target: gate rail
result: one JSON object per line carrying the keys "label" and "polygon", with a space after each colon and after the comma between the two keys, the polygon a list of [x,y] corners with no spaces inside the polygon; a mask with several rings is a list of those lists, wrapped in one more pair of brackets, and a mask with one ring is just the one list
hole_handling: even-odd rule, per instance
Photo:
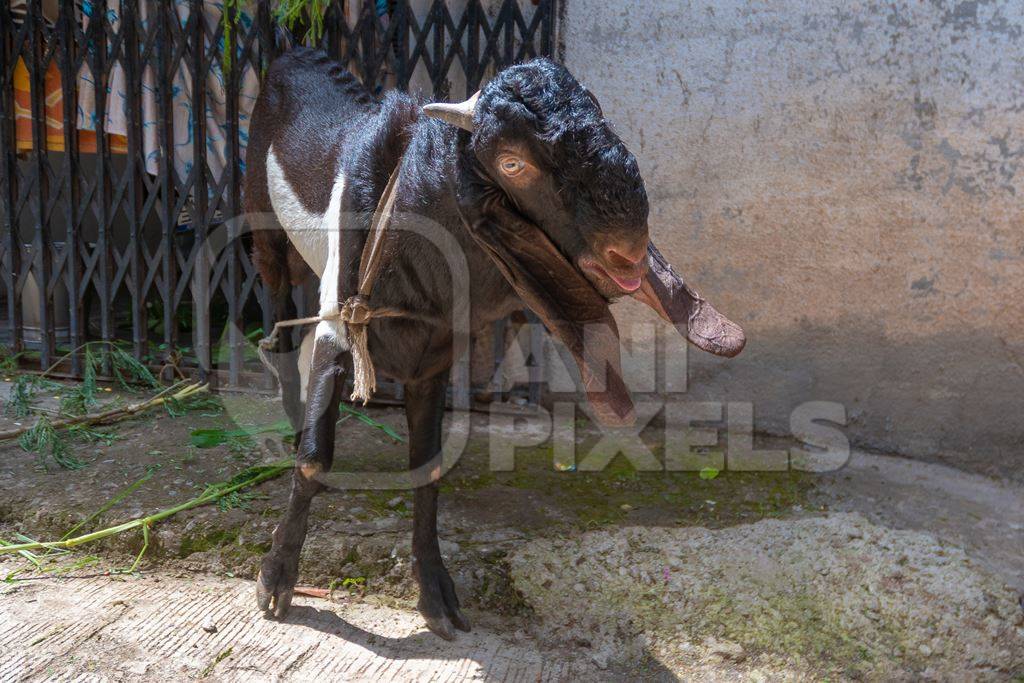
{"label": "gate rail", "polygon": [[[278,53],[301,41],[276,22],[270,0],[249,2],[226,23],[214,3],[201,0],[94,0],[90,3],[60,0],[57,17],[46,16],[42,0],[0,3],[0,212],[0,341],[30,367],[44,368],[89,340],[124,341],[138,359],[156,366],[172,366],[224,386],[268,386],[269,380],[256,361],[253,338],[269,326],[271,307],[252,263],[239,222],[227,219],[241,215],[241,184],[251,87]],[[556,0],[469,0],[456,16],[443,0],[333,1],[326,12],[320,45],[373,88],[419,89],[438,98],[469,96],[498,69],[521,60],[555,53]],[[224,248],[211,257],[205,246],[210,233],[221,230],[228,236]],[[69,375],[82,375],[83,353],[71,352],[65,367]],[[530,399],[539,396],[539,375],[530,384]],[[91,89],[93,106],[86,112],[81,97]]]}

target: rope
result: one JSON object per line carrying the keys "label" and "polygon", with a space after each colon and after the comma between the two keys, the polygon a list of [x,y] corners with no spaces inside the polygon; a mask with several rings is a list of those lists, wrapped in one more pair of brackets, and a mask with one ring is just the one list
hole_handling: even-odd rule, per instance
{"label": "rope", "polygon": [[350,400],[368,402],[376,390],[376,377],[375,370],[368,348],[368,324],[374,318],[397,317],[419,318],[422,317],[399,309],[386,307],[370,308],[369,301],[371,292],[382,265],[386,232],[394,207],[400,167],[400,162],[391,174],[374,213],[367,240],[362,251],[359,270],[360,280],[357,293],[345,300],[339,313],[331,316],[317,316],[277,321],[270,335],[261,339],[258,345],[258,354],[261,361],[280,383],[279,374],[269,355],[270,350],[277,347],[280,329],[317,323],[325,321],[339,321],[344,324],[353,361],[354,385]]}
{"label": "rope", "polygon": [[367,327],[370,319],[403,317],[433,322],[432,318],[417,315],[401,309],[386,307],[371,309],[359,295],[348,298],[339,314],[326,316],[316,316],[280,321],[275,324],[271,334],[261,339],[258,344],[257,350],[260,361],[269,370],[276,380],[280,381],[278,370],[269,354],[277,346],[281,329],[314,324],[325,321],[339,321],[345,323],[350,345],[349,350],[353,357],[354,379],[354,391],[350,397],[352,401],[362,400],[365,406],[376,389],[375,369],[368,351]]}
{"label": "rope", "polygon": [[394,317],[409,317],[405,311],[388,307],[371,308],[361,294],[347,298],[341,310],[340,317],[346,326],[353,363],[353,391],[349,399],[354,402],[361,400],[365,406],[376,390],[376,379],[375,370],[368,348],[368,325],[371,319]]}
{"label": "rope", "polygon": [[324,318],[317,316],[304,318],[281,321],[276,322],[270,335],[264,337],[258,342],[257,351],[260,360],[263,365],[274,377],[276,382],[280,383],[279,373],[276,366],[270,357],[268,352],[277,347],[280,329],[289,327],[320,323]]}

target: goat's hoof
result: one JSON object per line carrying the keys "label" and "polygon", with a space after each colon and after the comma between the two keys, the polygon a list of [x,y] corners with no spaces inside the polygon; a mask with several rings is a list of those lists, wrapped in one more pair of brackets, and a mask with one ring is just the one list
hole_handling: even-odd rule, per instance
{"label": "goat's hoof", "polygon": [[293,562],[286,558],[281,558],[272,551],[264,559],[256,584],[257,604],[260,610],[264,612],[266,616],[278,619],[284,619],[290,608],[297,579],[297,559]]}
{"label": "goat's hoof", "polygon": [[420,590],[420,595],[417,607],[430,630],[446,640],[452,640],[455,636],[453,629],[469,632],[471,628],[469,621],[461,611],[453,582],[444,565],[427,568],[421,566],[418,574]]}
{"label": "goat's hoof", "polygon": [[457,606],[451,610],[449,614],[438,616],[430,615],[425,612],[421,600],[421,604],[418,608],[421,614],[424,618],[428,629],[442,638],[449,641],[454,640],[455,634],[453,628],[466,632],[470,632],[471,628],[469,621]]}
{"label": "goat's hoof", "polygon": [[453,624],[447,616],[436,617],[431,617],[424,614],[424,619],[429,630],[435,634],[448,641],[454,640]]}

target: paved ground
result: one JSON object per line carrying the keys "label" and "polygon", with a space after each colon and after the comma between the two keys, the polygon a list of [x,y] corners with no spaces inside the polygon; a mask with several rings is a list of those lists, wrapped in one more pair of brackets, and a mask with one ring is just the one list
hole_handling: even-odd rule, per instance
{"label": "paved ground", "polygon": [[263,619],[256,611],[251,581],[155,573],[144,577],[47,579],[0,587],[0,680],[249,680],[450,681],[474,679],[509,681],[593,680],[603,674],[587,661],[548,650],[521,635],[502,635],[480,627],[448,644],[425,630],[417,613],[358,601],[331,602],[298,596],[286,623]]}
{"label": "paved ground", "polygon": [[[0,556],[0,680],[274,680],[468,680],[652,680],[819,680],[812,669],[793,667],[772,642],[719,643],[711,632],[638,636],[627,609],[601,619],[611,657],[577,624],[563,629],[544,598],[544,579],[531,590],[532,579],[547,570],[563,581],[582,570],[579,564],[513,572],[509,561],[530,544],[583,538],[585,531],[654,539],[692,530],[726,540],[735,529],[770,519],[784,524],[854,512],[882,529],[915,531],[965,552],[970,561],[1008,591],[1024,589],[1024,489],[1021,485],[908,459],[857,452],[843,470],[828,474],[724,472],[708,481],[691,472],[636,472],[619,457],[602,472],[574,472],[554,467],[550,446],[518,449],[513,471],[494,471],[489,467],[488,426],[476,418],[464,459],[443,481],[440,520],[442,549],[475,630],[448,644],[428,633],[414,609],[416,594],[409,565],[410,495],[400,491],[350,491],[316,500],[300,569],[302,584],[322,587],[345,580],[358,581],[366,597],[350,596],[334,601],[300,597],[286,624],[266,621],[256,612],[251,580],[287,498],[287,480],[269,481],[224,507],[209,505],[174,516],[155,526],[141,576],[100,576],[99,570],[128,566],[141,544],[138,533],[76,551],[69,562],[95,552],[96,563],[65,578],[31,575],[28,563]],[[76,471],[40,467],[43,460],[11,443],[0,445],[0,539],[11,541],[18,534],[55,539],[148,472],[153,475],[86,528],[99,528],[172,506],[266,458],[249,444],[234,442],[208,449],[189,446],[192,430],[236,424],[271,424],[279,418],[273,401],[248,399],[224,412],[195,411],[177,419],[158,413],[116,425],[111,441],[74,441],[70,446],[87,467]],[[405,446],[351,418],[338,427],[339,464],[347,470],[400,470],[406,461]],[[373,409],[373,417],[403,434],[404,418],[398,410]],[[907,680],[917,680],[924,669],[893,653],[893,665]],[[990,625],[994,629],[1024,629],[1024,614],[1015,613]],[[989,669],[992,680],[1014,680],[1011,667]],[[771,603],[757,598],[746,601],[754,614]],[[613,570],[617,577],[636,564],[631,557]],[[621,656],[624,632],[636,656]],[[850,590],[846,598],[857,603],[872,599]],[[723,619],[714,615],[705,622],[722,627]],[[788,447],[766,439],[760,447]],[[13,419],[0,417],[0,426],[13,427]],[[1,581],[16,569],[18,581]],[[210,620],[217,633],[201,628]]]}

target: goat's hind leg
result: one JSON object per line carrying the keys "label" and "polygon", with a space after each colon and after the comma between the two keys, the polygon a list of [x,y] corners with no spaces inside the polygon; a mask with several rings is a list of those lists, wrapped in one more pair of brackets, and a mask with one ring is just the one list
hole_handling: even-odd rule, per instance
{"label": "goat's hind leg", "polygon": [[[300,441],[304,418],[303,411],[303,397],[301,393],[301,372],[310,368],[300,368],[298,364],[302,361],[302,353],[296,353],[293,338],[294,328],[286,327],[279,330],[277,346],[274,350],[276,367],[284,408],[295,434],[294,444],[297,448]],[[292,286],[290,282],[284,281],[272,292],[275,323],[296,318],[297,312],[292,296]]]}
{"label": "goat's hind leg", "polygon": [[289,609],[298,575],[299,556],[306,537],[309,511],[312,499],[325,488],[316,476],[331,469],[334,451],[335,427],[338,417],[338,402],[342,395],[345,377],[342,357],[333,339],[328,337],[315,340],[302,440],[299,444],[289,500],[285,515],[274,531],[272,548],[263,559],[257,583],[257,601],[259,608],[268,614],[280,619],[285,617]]}
{"label": "goat's hind leg", "polygon": [[[268,326],[264,333],[270,334],[276,323],[299,317],[293,297],[293,284],[301,284],[305,287],[312,274],[304,265],[297,263],[285,232],[271,210],[257,210],[262,206],[260,198],[251,198],[248,220],[253,232],[253,261],[268,292],[271,318],[265,321]],[[296,435],[294,443],[297,447],[304,418],[300,389],[301,383],[298,359],[293,338],[296,328],[284,327],[279,329],[270,360],[273,364],[281,389],[283,406]],[[249,191],[259,189],[246,185]]]}

